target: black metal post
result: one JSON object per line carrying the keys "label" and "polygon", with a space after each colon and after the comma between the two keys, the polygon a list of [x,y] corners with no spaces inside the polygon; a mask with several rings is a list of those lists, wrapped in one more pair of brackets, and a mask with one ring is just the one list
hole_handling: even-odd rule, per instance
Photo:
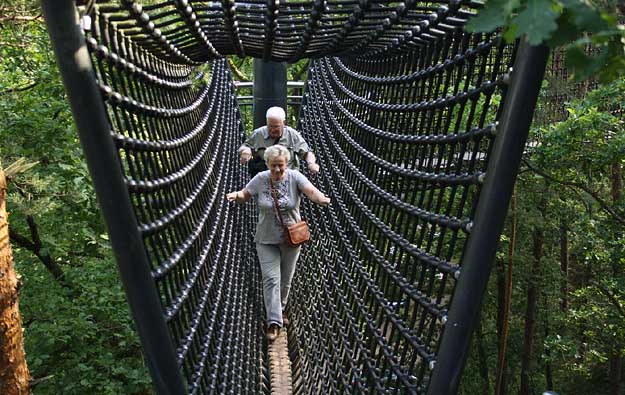
{"label": "black metal post", "polygon": [[266,125],[266,110],[273,106],[280,106],[287,112],[287,89],[286,66],[285,62],[276,62],[270,61],[266,62],[260,59],[254,59],[253,112],[253,127],[256,128]]}
{"label": "black metal post", "polygon": [[180,369],[177,363],[173,345],[162,312],[160,300],[152,277],[147,255],[125,183],[117,152],[110,135],[111,129],[97,84],[84,36],[78,24],[78,15],[73,0],[41,0],[47,27],[65,88],[67,92],[81,142],[99,201],[108,229],[110,238],[126,293],[142,344],[146,362],[151,373],[158,394],[182,394],[186,392]]}
{"label": "black metal post", "polygon": [[506,98],[485,180],[476,210],[474,222],[462,262],[461,271],[450,308],[427,393],[434,395],[456,394],[460,379],[470,347],[472,334],[480,318],[481,305],[497,248],[530,126],[549,54],[547,46],[531,46],[524,40],[520,46],[514,65],[511,82]]}

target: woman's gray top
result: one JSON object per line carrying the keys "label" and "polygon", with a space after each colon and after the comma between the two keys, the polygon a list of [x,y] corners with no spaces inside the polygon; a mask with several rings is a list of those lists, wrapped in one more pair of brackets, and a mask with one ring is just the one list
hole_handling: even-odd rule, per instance
{"label": "woman's gray top", "polygon": [[[263,244],[281,244],[284,240],[283,230],[275,209],[269,181],[271,172],[267,170],[259,173],[247,184],[246,188],[249,192],[256,200],[259,210],[259,217],[256,229],[255,242]],[[286,169],[284,180],[280,181],[274,181],[274,187],[277,193],[278,203],[285,225],[289,225],[300,221],[301,219],[299,208],[300,204],[300,192],[311,182],[302,174],[296,170]]]}

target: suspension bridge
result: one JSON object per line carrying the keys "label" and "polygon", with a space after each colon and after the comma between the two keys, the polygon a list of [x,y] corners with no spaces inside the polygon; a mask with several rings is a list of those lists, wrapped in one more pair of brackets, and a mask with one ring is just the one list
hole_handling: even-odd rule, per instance
{"label": "suspension bridge", "polygon": [[[341,393],[456,394],[479,312],[548,57],[547,48],[507,42],[497,33],[469,33],[463,28],[470,17],[480,11],[483,3],[471,0],[429,1],[316,0],[310,1],[221,0],[103,1],[43,0],[45,17],[129,302],[156,391],[160,394],[337,394]],[[253,243],[254,206],[236,206],[223,199],[226,192],[240,189],[248,180],[247,170],[239,164],[237,149],[246,138],[235,89],[226,60],[228,54],[282,63],[311,58],[297,126],[314,151],[322,168],[314,183],[334,200],[327,209],[304,201],[302,210],[311,227],[312,241],[304,247],[295,276],[288,308],[291,324],[270,347],[264,337],[260,272]]]}

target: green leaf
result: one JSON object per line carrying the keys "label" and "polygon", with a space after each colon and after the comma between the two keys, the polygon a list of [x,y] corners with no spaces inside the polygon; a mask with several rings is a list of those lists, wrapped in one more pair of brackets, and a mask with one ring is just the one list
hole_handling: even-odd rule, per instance
{"label": "green leaf", "polygon": [[572,46],[565,50],[565,66],[575,75],[579,75],[579,73],[588,68],[589,63],[589,56],[587,56],[584,50],[578,46]]}
{"label": "green leaf", "polygon": [[504,38],[507,43],[512,43],[518,36],[518,26],[516,25],[511,25],[505,30],[504,34]]}
{"label": "green leaf", "polygon": [[502,8],[505,16],[508,17],[512,15],[518,8],[520,6],[521,0],[511,0],[507,1],[503,1],[503,3]]}
{"label": "green leaf", "polygon": [[575,24],[572,20],[574,17],[569,9],[565,9],[557,20],[558,27],[556,31],[547,42],[550,48],[555,48],[561,46],[565,44],[573,41],[579,37],[581,33]]}
{"label": "green leaf", "polygon": [[574,23],[581,31],[596,32],[609,28],[608,22],[604,19],[599,11],[585,3],[580,1],[576,6],[569,9],[574,16]]}
{"label": "green leaf", "polygon": [[[479,11],[477,15],[469,19],[466,25],[466,30],[472,32],[491,32],[504,25],[509,18],[511,12],[509,2],[505,0],[491,0],[486,3],[483,9]],[[515,0],[510,3],[518,3],[518,0]]]}
{"label": "green leaf", "polygon": [[573,45],[566,49],[565,56],[565,66],[570,69],[574,79],[579,81],[595,75],[603,82],[608,82],[617,77],[622,68],[618,63],[624,59],[620,58],[611,59],[612,54],[608,46],[603,46],[598,54],[593,56],[588,55],[583,45]]}
{"label": "green leaf", "polygon": [[558,27],[556,21],[559,15],[558,13],[554,11],[552,2],[549,0],[528,0],[526,8],[519,13],[511,22],[518,26],[517,36],[526,35],[528,40],[531,45],[538,45],[544,42],[551,37],[551,35]]}

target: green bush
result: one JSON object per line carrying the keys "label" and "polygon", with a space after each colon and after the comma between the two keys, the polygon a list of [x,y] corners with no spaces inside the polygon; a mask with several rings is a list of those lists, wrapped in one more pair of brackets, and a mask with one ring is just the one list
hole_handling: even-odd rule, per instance
{"label": "green bush", "polygon": [[142,361],[140,346],[113,260],[88,258],[80,266],[64,266],[66,280],[70,287],[64,287],[55,281],[40,262],[29,257],[27,253],[16,251],[17,268],[25,285],[21,289],[20,306],[25,328],[25,346],[29,368],[34,379],[50,376],[35,387],[34,394],[152,394],[151,379]]}

